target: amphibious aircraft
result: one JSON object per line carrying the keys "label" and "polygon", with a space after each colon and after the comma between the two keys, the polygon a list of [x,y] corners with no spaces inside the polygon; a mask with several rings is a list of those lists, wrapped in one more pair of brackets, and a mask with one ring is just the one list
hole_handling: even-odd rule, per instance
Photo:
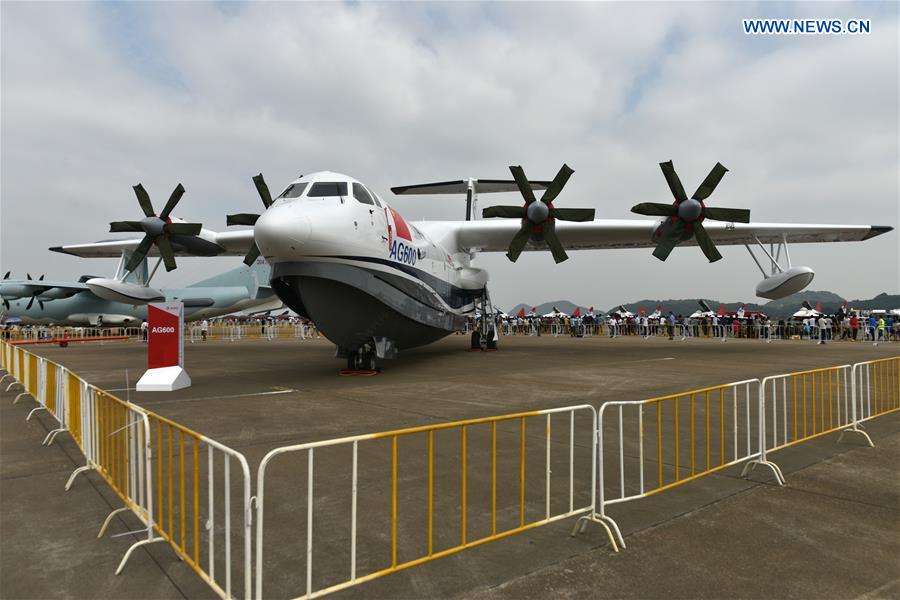
{"label": "amphibious aircraft", "polygon": [[[158,216],[142,186],[134,187],[145,216],[142,220],[111,223],[111,231],[144,232],[143,238],[64,246],[50,249],[82,257],[110,257],[129,250],[135,257],[160,253],[168,268],[175,268],[175,255],[245,255],[249,263],[261,255],[272,265],[271,287],[290,309],[313,320],[323,334],[337,345],[337,356],[346,358],[350,368],[374,368],[376,359],[394,357],[398,351],[430,343],[461,329],[477,307],[484,313],[494,313],[487,288],[488,273],[473,263],[481,252],[504,252],[514,263],[523,251],[549,251],[557,263],[567,259],[567,250],[634,248],[655,248],[653,255],[663,261],[677,245],[698,245],[710,262],[721,258],[716,245],[745,245],[764,275],[756,294],[766,297],[782,297],[806,287],[814,275],[811,268],[791,265],[787,244],[865,240],[893,229],[886,226],[749,223],[749,210],[709,207],[706,202],[728,169],[718,163],[690,198],[686,193],[670,161],[660,165],[675,202],[637,204],[632,212],[656,218],[648,220],[594,219],[594,209],[557,207],[556,202],[573,170],[564,165],[552,181],[529,181],[521,167],[510,167],[513,180],[471,179],[395,187],[394,194],[465,194],[466,220],[409,222],[362,182],[341,173],[319,172],[295,178],[274,200],[261,174],[253,178],[265,210],[260,214],[230,214],[227,225],[251,225],[252,229],[217,232],[168,218],[184,191],[180,184]],[[486,207],[480,220],[474,219],[478,193],[517,192],[523,197],[520,205]],[[763,264],[756,257],[753,248],[762,253]]]}
{"label": "amphibious aircraft", "polygon": [[[0,322],[6,319],[28,324],[47,324],[93,326],[120,326],[139,325],[146,317],[146,303],[151,301],[178,300],[185,304],[185,319],[190,321],[227,314],[247,308],[276,309],[283,305],[268,285],[270,268],[261,258],[257,264],[237,268],[184,288],[165,288],[158,290],[149,287],[142,275],[146,275],[146,261],[142,261],[134,272],[123,274],[121,260],[118,272],[119,278],[107,279],[83,275],[77,282],[55,281],[40,279],[12,280],[8,278],[0,281],[0,294],[2,301],[0,308]],[[140,299],[125,293],[133,288],[145,290]]]}

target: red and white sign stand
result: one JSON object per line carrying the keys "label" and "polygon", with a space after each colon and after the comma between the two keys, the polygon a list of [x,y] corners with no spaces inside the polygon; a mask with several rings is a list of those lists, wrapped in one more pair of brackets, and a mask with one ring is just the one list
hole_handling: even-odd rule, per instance
{"label": "red and white sign stand", "polygon": [[191,380],[184,368],[184,338],[183,334],[184,308],[181,302],[148,303],[148,369],[136,384],[136,391],[173,391],[191,386]]}

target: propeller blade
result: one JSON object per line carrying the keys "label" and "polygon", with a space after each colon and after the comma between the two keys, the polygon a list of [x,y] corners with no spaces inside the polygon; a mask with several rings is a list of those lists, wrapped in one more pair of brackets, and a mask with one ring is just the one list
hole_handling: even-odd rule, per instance
{"label": "propeller blade", "polygon": [[40,281],[44,280],[45,276],[45,274],[42,274],[39,279],[39,281]]}
{"label": "propeller blade", "polygon": [[483,209],[483,218],[501,217],[506,218],[525,218],[527,213],[525,208],[521,206],[493,206]]}
{"label": "propeller blade", "polygon": [[146,217],[151,217],[156,215],[152,205],[149,195],[140,183],[133,187],[139,203]]}
{"label": "propeller blade", "polygon": [[164,220],[167,219],[172,211],[178,203],[185,192],[185,189],[180,182],[174,190],[171,195],[159,217]]}
{"label": "propeller blade", "polygon": [[237,214],[227,215],[226,220],[227,226],[238,225],[255,225],[260,215],[256,214],[241,213]]}
{"label": "propeller blade", "polygon": [[715,262],[723,258],[717,249],[713,241],[701,223],[694,223],[694,234],[699,246],[710,263]]}
{"label": "propeller blade", "polygon": [[723,177],[729,170],[721,164],[717,162],[705,179],[700,185],[692,197],[698,201],[702,201],[709,197],[712,193]]}
{"label": "propeller blade", "polygon": [[672,161],[671,160],[666,162],[660,163],[664,176],[673,195],[677,202],[680,203],[686,200],[687,198],[684,188],[674,168]]}
{"label": "propeller blade", "polygon": [[109,232],[113,233],[122,232],[143,232],[140,222],[132,221],[120,221],[118,222],[111,222]]}
{"label": "propeller blade", "polygon": [[256,244],[254,243],[249,250],[245,256],[243,263],[249,266],[253,264],[260,255],[260,252]]}
{"label": "propeller blade", "polygon": [[549,247],[556,264],[560,263],[568,259],[568,257],[556,234],[554,227],[545,225],[542,230],[543,237]]}
{"label": "propeller blade", "polygon": [[261,173],[253,177],[254,184],[262,200],[265,207],[268,208],[272,205],[273,201],[267,185]]}
{"label": "propeller blade", "polygon": [[746,223],[750,223],[750,210],[744,209],[704,207],[704,216],[710,219],[722,221]]}
{"label": "propeller blade", "polygon": [[574,172],[568,165],[564,164],[559,171],[551,183],[542,195],[541,201],[547,204],[553,202],[562,190],[570,177]]}
{"label": "propeller blade", "polygon": [[44,304],[42,300],[38,299],[38,302],[40,310],[43,310],[44,308]]}
{"label": "propeller blade", "polygon": [[550,216],[559,220],[579,222],[585,222],[594,220],[595,214],[595,209],[565,208],[557,208],[553,207],[550,212]]}
{"label": "propeller blade", "polygon": [[8,310],[10,309],[10,305],[9,301],[5,298],[3,298],[2,301],[3,304],[6,309]]}
{"label": "propeller blade", "polygon": [[134,251],[125,266],[126,271],[132,271],[138,267],[149,251],[153,243],[153,238],[149,236],[145,235],[145,237]]}
{"label": "propeller blade", "polygon": [[10,277],[11,271],[7,271],[3,278],[4,279],[8,279]]}
{"label": "propeller blade", "polygon": [[35,296],[31,296],[30,300],[29,301],[26,306],[26,310],[29,310],[33,304],[35,300]]}
{"label": "propeller blade", "polygon": [[158,249],[163,259],[164,264],[167,271],[171,271],[177,268],[173,250],[170,242],[166,236],[159,236],[155,241]]}
{"label": "propeller blade", "polygon": [[167,223],[164,228],[167,233],[177,235],[182,235],[195,236],[200,234],[202,227],[202,225],[198,223]]}
{"label": "propeller blade", "polygon": [[531,227],[527,222],[518,231],[511,241],[508,249],[507,256],[511,262],[516,262],[528,241],[532,231]]}
{"label": "propeller blade", "polygon": [[674,220],[670,219],[664,224],[657,246],[652,254],[661,261],[665,261],[676,245],[680,243],[684,228],[684,223],[680,220]]}
{"label": "propeller blade", "polygon": [[535,196],[526,176],[521,166],[510,166],[509,168],[517,185],[527,204],[530,204],[535,201]]}
{"label": "propeller blade", "polygon": [[27,278],[29,281],[32,280],[32,276],[31,278],[30,273],[26,273]]}
{"label": "propeller blade", "polygon": [[631,208],[631,212],[647,216],[663,216],[667,217],[672,216],[676,216],[678,211],[677,206],[678,205],[657,203],[639,203]]}

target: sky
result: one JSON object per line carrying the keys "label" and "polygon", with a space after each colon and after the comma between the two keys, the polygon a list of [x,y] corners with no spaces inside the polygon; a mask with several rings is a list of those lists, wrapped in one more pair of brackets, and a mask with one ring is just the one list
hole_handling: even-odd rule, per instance
{"label": "sky", "polygon": [[[672,159],[689,194],[718,160],[730,169],[708,204],[752,209],[752,221],[899,225],[900,213],[900,22],[897,3],[631,3],[369,2],[331,3],[249,2],[31,3],[3,1],[0,14],[0,271],[59,279],[112,274],[116,260],[76,258],[47,252],[49,246],[108,239],[108,221],[139,218],[141,212],[130,187],[141,181],[160,210],[178,181],[188,189],[175,215],[223,231],[227,212],[258,212],[261,206],[250,177],[261,171],[274,190],[301,174],[331,169],[364,181],[409,220],[462,219],[466,205],[462,196],[393,197],[390,186],[465,178],[507,178],[509,165],[521,164],[532,179],[551,179],[564,161],[576,171],[556,205],[595,208],[598,218],[632,218],[629,208],[639,202],[671,202],[658,162]],[[474,265],[490,270],[492,299],[500,306],[564,299],[603,307],[644,298],[709,298],[752,301],[760,273],[743,247],[721,247],[724,260],[709,265],[697,247],[677,248],[664,264],[648,250],[576,251],[560,266],[545,252],[526,253],[513,265],[500,253],[479,255]],[[863,243],[792,245],[792,261],[817,270],[811,289],[826,289],[852,299],[900,291],[900,234],[896,231]],[[742,18],[871,18],[870,36],[749,36],[742,33]],[[176,272],[156,275],[156,286],[184,285],[240,264],[238,258],[183,258]],[[481,195],[479,207],[520,202],[514,194]]]}

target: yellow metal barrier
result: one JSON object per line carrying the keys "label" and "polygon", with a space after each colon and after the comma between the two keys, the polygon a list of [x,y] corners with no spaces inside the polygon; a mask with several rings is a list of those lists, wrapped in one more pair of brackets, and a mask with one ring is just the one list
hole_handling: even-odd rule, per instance
{"label": "yellow metal barrier", "polygon": [[852,378],[854,390],[854,405],[858,411],[858,421],[866,420],[900,409],[900,356],[854,364]]}
{"label": "yellow metal barrier", "polygon": [[[596,412],[589,404],[389,431],[278,448],[266,454],[259,467],[257,485],[256,598],[263,595],[265,479],[272,459],[285,453],[306,452],[306,460],[290,463],[295,466],[306,463],[305,483],[290,484],[290,490],[306,488],[305,599],[320,596],[571,516],[594,512],[595,438]],[[347,534],[349,566],[341,575],[325,568],[319,578],[332,580],[318,584],[313,575],[314,542],[313,525],[316,513],[328,523],[327,555],[337,552],[335,540]],[[590,457],[584,456],[581,471],[586,488],[590,461],[590,489],[577,489],[575,473],[576,415],[582,411],[589,417],[589,427],[579,428],[584,452],[591,447]],[[360,538],[376,547],[382,539],[384,565],[361,575],[357,564]],[[315,456],[323,460],[337,452],[350,467],[328,467],[315,481]],[[297,527],[285,538],[277,518],[278,528],[267,530],[278,548],[299,538]],[[557,470],[565,473],[551,485],[553,430],[558,430]],[[342,496],[349,502],[349,522],[330,512]],[[316,508],[314,487],[327,489],[328,505]],[[380,504],[384,512],[365,509],[363,521],[358,520],[360,502]],[[296,595],[287,582],[278,581],[273,595]],[[366,471],[362,483],[359,462],[378,461],[379,468]],[[342,479],[349,471],[349,483],[325,482],[330,474]],[[528,433],[540,441],[529,456]],[[443,471],[453,483],[436,479],[436,473]],[[375,548],[362,554],[370,565]],[[366,536],[359,531],[362,526],[373,528]],[[556,416],[557,427],[551,428],[552,416]],[[360,500],[359,490],[370,492]],[[529,428],[528,420],[538,421]]]}
{"label": "yellow metal barrier", "polygon": [[650,496],[740,463],[757,458],[760,453],[756,428],[758,421],[759,380],[751,379],[651,399],[636,401],[616,401],[604,403],[598,411],[598,450],[600,470],[597,519],[605,520],[616,532],[620,546],[624,541],[615,523],[606,513],[606,507]]}
{"label": "yellow metal barrier", "polygon": [[[238,453],[185,427],[123,400],[86,382],[64,367],[3,342],[2,358],[18,355],[19,370],[27,391],[41,406],[33,411],[46,408],[60,423],[62,427],[49,433],[44,443],[51,443],[57,432],[69,431],[86,459],[86,464],[73,472],[65,486],[68,491],[78,473],[93,469],[123,501],[123,508],[112,511],[100,529],[100,538],[117,513],[128,509],[146,526],[146,538],[132,546],[124,556],[116,572],[120,573],[134,549],[143,544],[164,541],[223,598],[233,598],[232,555],[231,463],[236,461],[240,470],[235,480],[243,487],[243,505],[236,504],[237,514],[243,521],[244,565],[237,577],[247,599],[251,594],[250,543],[250,475],[246,459]],[[216,545],[216,511],[224,521],[221,544]],[[217,562],[225,580],[220,585],[215,576]],[[206,460],[200,461],[200,447],[206,450]],[[216,555],[223,544],[225,558]],[[154,501],[160,511],[154,516]],[[206,558],[206,570],[201,563],[201,557]]]}
{"label": "yellow metal barrier", "polygon": [[766,422],[766,451],[773,451],[839,430],[854,424],[853,414],[850,364],[832,367],[809,370],[767,377],[762,382],[762,401]]}

